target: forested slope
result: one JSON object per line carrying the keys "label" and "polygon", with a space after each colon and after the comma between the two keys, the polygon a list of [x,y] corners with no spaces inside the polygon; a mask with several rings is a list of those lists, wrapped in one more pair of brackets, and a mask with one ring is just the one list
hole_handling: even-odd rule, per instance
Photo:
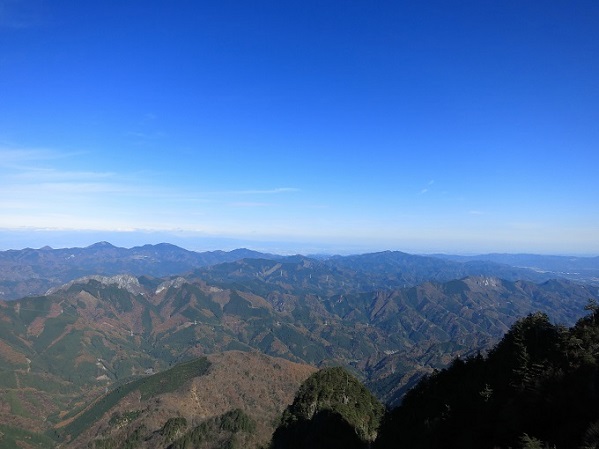
{"label": "forested slope", "polygon": [[[385,414],[380,427],[364,432],[363,423],[379,423],[378,408],[367,395],[363,394],[353,378],[342,370],[333,374],[326,370],[315,374],[304,383],[296,395],[295,401],[284,413],[271,444],[271,449],[308,449],[334,447],[389,449],[393,448],[412,449],[459,448],[463,449],[524,448],[599,448],[599,307],[592,300],[588,307],[590,314],[569,328],[553,324],[544,313],[531,314],[515,323],[499,343],[486,355],[479,354],[465,359],[456,358],[451,365],[424,378],[407,393],[401,405]],[[372,444],[370,439],[374,434],[376,438]]]}

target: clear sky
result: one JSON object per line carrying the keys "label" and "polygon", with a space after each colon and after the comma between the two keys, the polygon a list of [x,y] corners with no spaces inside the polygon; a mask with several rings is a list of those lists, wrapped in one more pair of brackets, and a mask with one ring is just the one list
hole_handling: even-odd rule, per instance
{"label": "clear sky", "polygon": [[106,239],[122,246],[169,241],[191,249],[242,244],[259,249],[350,252],[390,249],[421,253],[529,252],[599,255],[599,0],[491,1],[356,1],[352,0],[252,1],[156,1],[0,0],[0,249],[44,246],[79,246]]}

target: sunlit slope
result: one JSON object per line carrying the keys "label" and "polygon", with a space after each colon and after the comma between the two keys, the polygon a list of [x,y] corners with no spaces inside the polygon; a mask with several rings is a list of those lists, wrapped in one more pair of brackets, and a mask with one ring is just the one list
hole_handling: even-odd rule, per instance
{"label": "sunlit slope", "polygon": [[[276,261],[248,260],[242,263],[252,267],[254,277],[262,269],[264,279],[242,284],[227,280],[238,272],[240,263],[229,265],[227,279],[211,279],[209,272],[185,278],[163,279],[127,276],[86,278],[66,285],[45,296],[0,303],[0,364],[2,388],[12,392],[14,406],[1,409],[24,428],[37,429],[41,422],[51,426],[61,421],[61,413],[74,408],[79,401],[95,397],[111,386],[132,376],[161,371],[176,363],[199,356],[229,350],[257,350],[264,353],[314,365],[337,364],[351,367],[373,386],[382,399],[396,397],[418,376],[448,362],[453,356],[471,353],[496,341],[518,317],[537,310],[545,311],[555,322],[569,324],[582,315],[584,306],[596,293],[586,287],[563,281],[554,281],[538,284],[523,281],[513,282],[490,277],[472,277],[445,283],[426,283],[413,288],[327,294],[327,282],[334,282],[341,288],[352,279],[343,280],[326,266],[321,270],[301,260],[285,264]],[[43,417],[40,412],[39,402],[45,402]]]}

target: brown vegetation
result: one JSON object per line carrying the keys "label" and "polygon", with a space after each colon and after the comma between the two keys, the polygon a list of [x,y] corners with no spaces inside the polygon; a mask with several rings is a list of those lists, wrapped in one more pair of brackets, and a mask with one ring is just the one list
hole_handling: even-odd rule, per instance
{"label": "brown vegetation", "polygon": [[135,392],[126,397],[101,420],[68,446],[74,448],[87,448],[90,441],[100,438],[120,438],[132,429],[127,426],[111,426],[109,422],[112,416],[126,416],[136,411],[141,411],[133,424],[135,428],[144,425],[149,433],[158,432],[171,417],[183,417],[192,425],[220,415],[233,409],[240,409],[256,421],[256,430],[247,442],[250,447],[257,447],[269,441],[281,415],[286,406],[292,403],[295,393],[304,380],[317,370],[313,367],[267,356],[256,352],[229,351],[221,354],[210,355],[208,358],[212,364],[207,374],[196,378],[181,389],[173,393],[164,394],[144,400]]}

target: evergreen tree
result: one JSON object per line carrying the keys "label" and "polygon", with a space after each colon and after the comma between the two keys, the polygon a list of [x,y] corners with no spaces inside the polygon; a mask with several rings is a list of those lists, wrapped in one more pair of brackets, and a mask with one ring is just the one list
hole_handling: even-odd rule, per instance
{"label": "evergreen tree", "polygon": [[446,369],[435,373],[424,379],[405,396],[402,405],[388,414],[379,432],[375,447],[379,449],[394,448],[460,448],[464,449],[521,447],[532,448],[599,448],[599,368],[597,361],[599,350],[599,322],[596,309],[592,307],[590,315],[582,319],[571,329],[553,325],[545,314],[533,314],[517,322],[487,356],[455,361]]}
{"label": "evergreen tree", "polygon": [[293,403],[283,413],[280,424],[274,433],[271,448],[275,449],[290,448],[297,449],[306,448],[366,448],[376,437],[377,431],[385,409],[374,396],[353,376],[343,368],[335,367],[322,369],[308,378],[299,389]]}

